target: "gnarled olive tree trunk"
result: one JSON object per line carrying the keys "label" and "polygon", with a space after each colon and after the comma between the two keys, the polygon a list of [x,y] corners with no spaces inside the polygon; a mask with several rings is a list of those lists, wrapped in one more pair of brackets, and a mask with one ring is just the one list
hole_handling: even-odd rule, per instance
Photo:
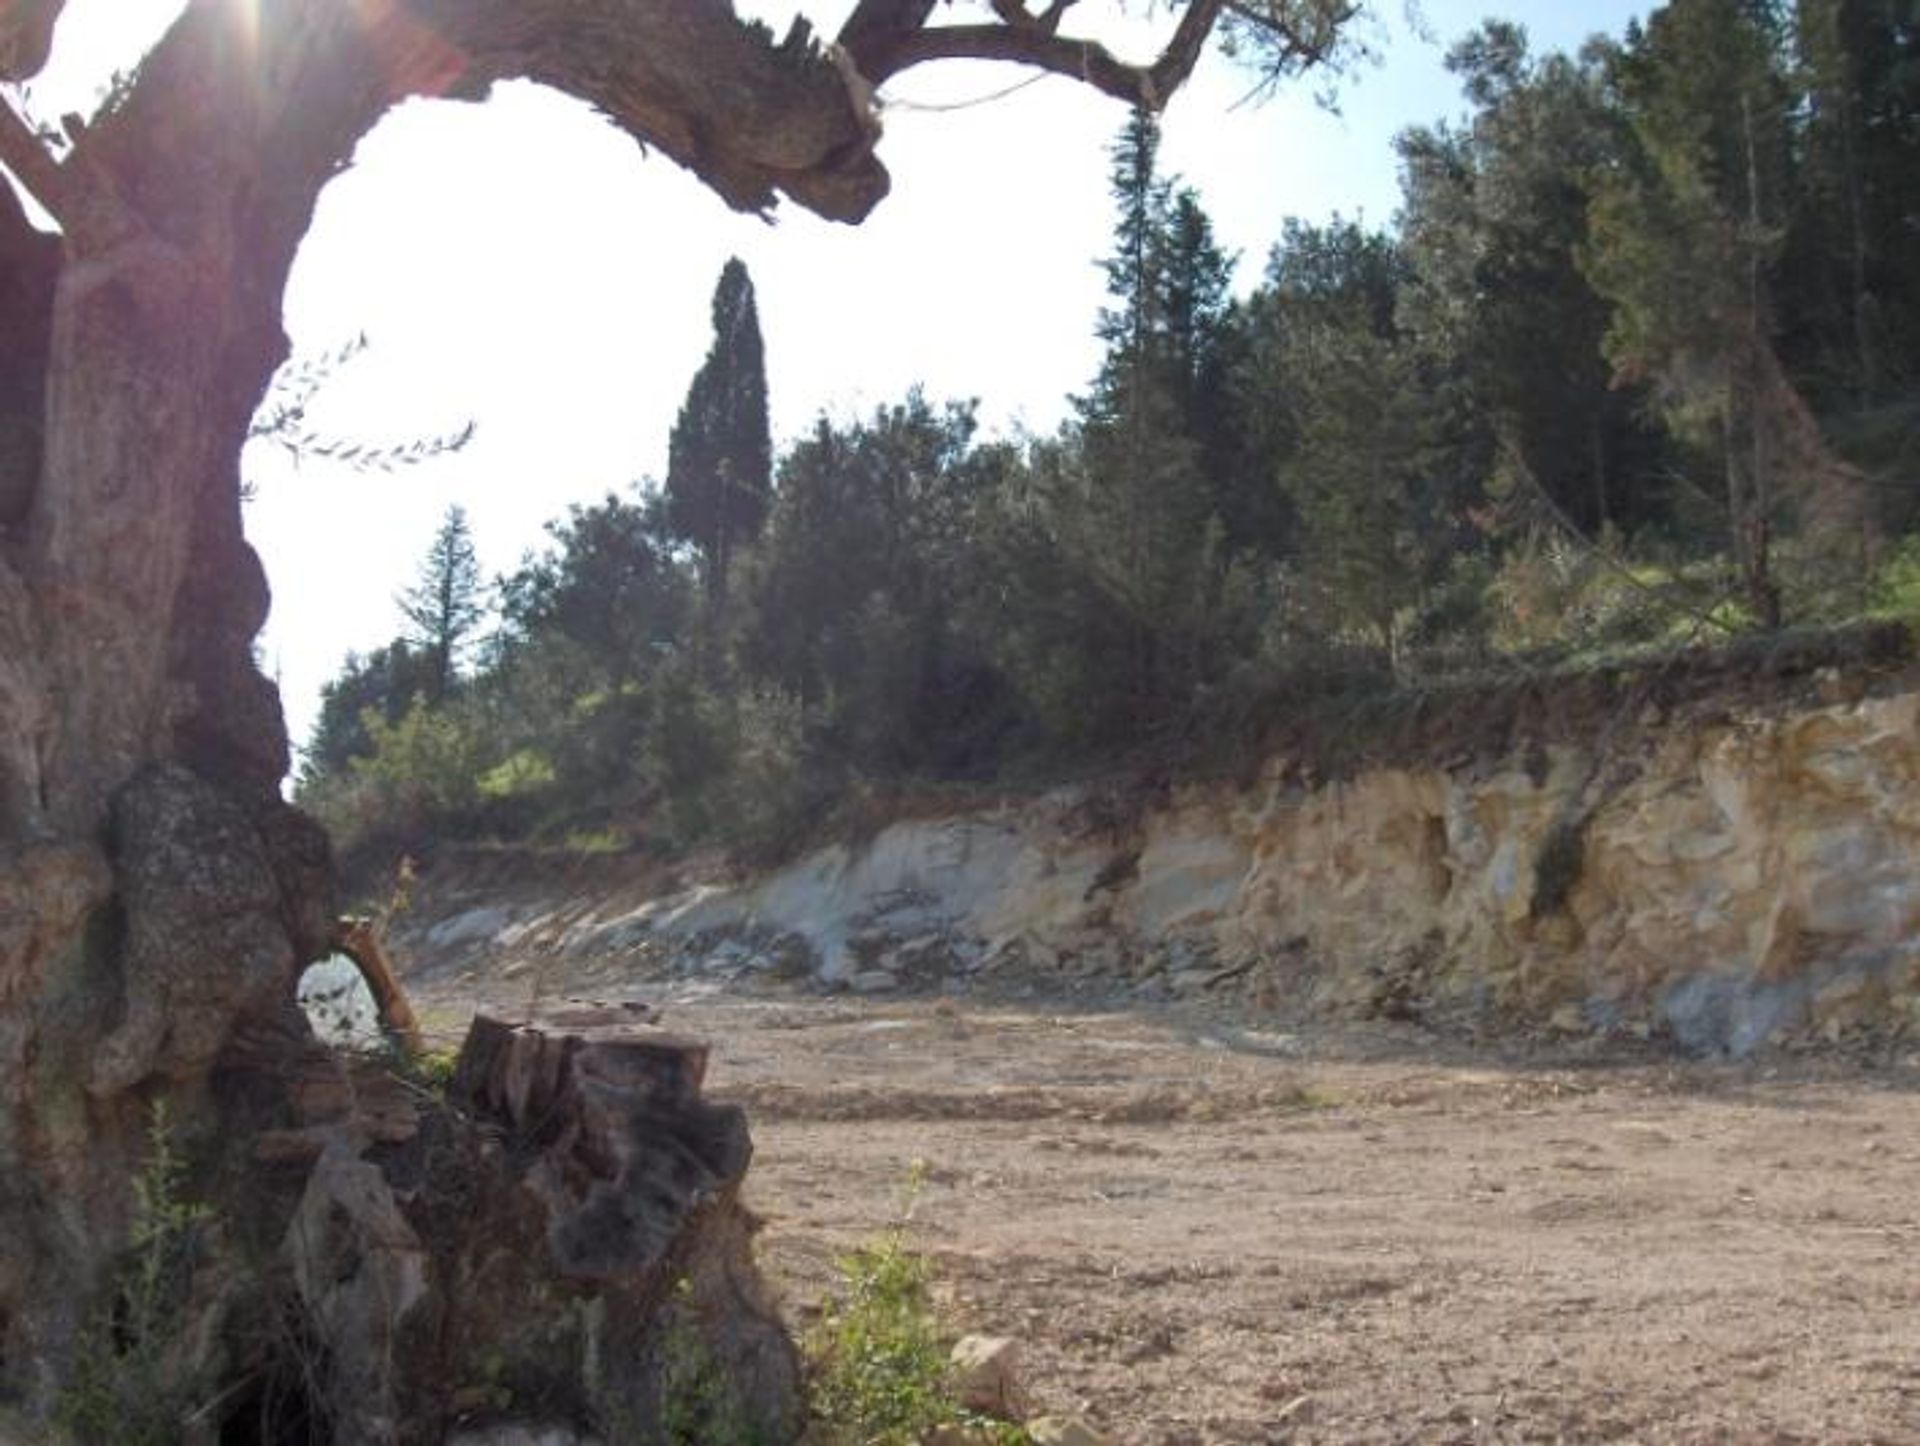
{"label": "gnarled olive tree trunk", "polygon": [[[334,917],[326,840],[278,796],[288,751],[277,695],[249,657],[269,599],[260,564],[242,535],[238,459],[251,417],[286,348],[279,321],[283,286],[319,192],[385,110],[411,94],[476,98],[501,77],[530,77],[584,98],[742,209],[768,209],[780,193],[829,218],[857,222],[886,193],[871,86],[908,65],[952,55],[1014,60],[1053,69],[1154,107],[1183,81],[1223,4],[1191,0],[1163,56],[1141,68],[1057,33],[1066,2],[1032,15],[1015,0],[993,0],[984,23],[932,27],[933,0],[861,0],[836,46],[818,46],[800,22],[784,41],[736,20],[723,0],[192,0],[118,105],[77,136],[62,159],[0,104],[0,160],[60,223],[60,237],[37,234],[0,184],[0,1086],[0,1404],[44,1418],[70,1372],[114,1254],[127,1241],[151,1102],[167,1098],[189,1148],[225,1166],[218,1206],[231,1235],[276,1200],[287,1228],[329,1208],[391,1254],[396,1281],[415,1268],[357,1155],[384,1147],[379,1130],[316,1144],[301,1082],[311,1046],[292,1002],[297,971],[325,951]],[[25,80],[44,65],[61,0],[0,0],[0,79]],[[244,1183],[272,1135],[301,1172],[249,1205]],[[407,1435],[362,1398],[340,1440]],[[1297,61],[1327,41],[1325,28],[1280,38]],[[1338,12],[1331,0],[1277,0],[1274,14]],[[391,1205],[404,1162],[385,1163]],[[689,1165],[690,1192],[713,1185]]]}
{"label": "gnarled olive tree trunk", "polygon": [[[743,205],[765,205],[782,189],[831,216],[858,219],[886,185],[839,70],[807,46],[773,47],[712,3],[306,3],[198,0],[150,55],[122,106],[87,129],[59,165],[6,113],[0,156],[61,224],[63,237],[39,236],[0,186],[0,327],[0,881],[0,1391],[44,1415],[130,1225],[151,1100],[168,1096],[180,1131],[205,1143],[232,1115],[209,1087],[216,1070],[295,1058],[303,1029],[291,1006],[298,969],[325,952],[334,916],[325,838],[278,797],[288,750],[277,697],[249,656],[269,600],[261,567],[242,535],[237,464],[251,416],[285,349],[279,314],[284,282],[319,192],[386,108],[409,94],[476,94],[505,74],[547,79],[585,95]],[[16,79],[38,66],[54,5],[0,6],[7,72]]]}

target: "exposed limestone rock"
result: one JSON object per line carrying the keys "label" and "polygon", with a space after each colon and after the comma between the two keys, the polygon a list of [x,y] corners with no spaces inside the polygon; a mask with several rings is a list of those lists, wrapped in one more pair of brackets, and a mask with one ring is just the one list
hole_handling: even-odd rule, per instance
{"label": "exposed limestone rock", "polygon": [[[1002,1436],[994,1427],[986,1425],[950,1423],[936,1427],[925,1439],[922,1446],[998,1446]],[[0,1446],[4,1446],[4,1440],[0,1437]]]}
{"label": "exposed limestone rock", "polygon": [[955,1343],[950,1358],[953,1397],[963,1409],[1005,1420],[1020,1420],[1027,1412],[1026,1388],[1020,1374],[1020,1346],[1013,1338],[969,1335]]}
{"label": "exposed limestone rock", "polygon": [[511,912],[503,907],[482,907],[461,914],[436,925],[431,936],[433,944],[442,948],[455,948],[477,944],[500,933],[511,920]]}
{"label": "exposed limestone rock", "polygon": [[667,948],[684,968],[744,969],[777,958],[805,966],[823,985],[859,988],[883,972],[910,986],[1029,979],[1045,988],[1126,987],[1148,997],[1227,997],[1332,1014],[1378,1014],[1670,1040],[1690,1050],[1739,1054],[1798,1038],[1910,1029],[1920,1012],[1920,693],[1825,689],[1789,706],[1630,711],[1624,728],[1516,741],[1507,753],[1357,769],[1340,781],[1309,787],[1300,760],[1279,755],[1250,783],[1194,785],[1150,796],[1128,817],[1069,791],[968,816],[895,823],[860,848],[837,844],[747,884],[623,901],[547,930],[539,902],[516,904],[517,925],[573,958],[633,957]]}

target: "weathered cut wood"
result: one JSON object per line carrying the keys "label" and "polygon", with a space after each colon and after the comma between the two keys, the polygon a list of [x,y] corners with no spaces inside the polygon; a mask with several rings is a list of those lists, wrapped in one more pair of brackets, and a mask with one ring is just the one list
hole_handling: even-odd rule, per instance
{"label": "weathered cut wood", "polygon": [[667,1256],[691,1215],[705,1202],[732,1193],[744,1176],[752,1153],[745,1117],[737,1106],[714,1106],[700,1098],[708,1047],[647,1026],[639,1008],[570,1003],[518,1024],[485,1015],[476,1016],[462,1050],[451,1089],[453,1100],[506,1130],[510,1148],[529,1157],[526,1179],[550,1210],[549,1244],[561,1273],[579,1278],[616,1278],[654,1269]]}

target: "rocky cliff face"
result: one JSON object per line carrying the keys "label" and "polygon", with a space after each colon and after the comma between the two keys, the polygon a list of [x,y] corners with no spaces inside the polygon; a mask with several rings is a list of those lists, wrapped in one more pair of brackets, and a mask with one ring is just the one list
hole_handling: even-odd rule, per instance
{"label": "rocky cliff face", "polygon": [[655,893],[614,888],[564,902],[496,891],[486,911],[448,904],[410,940],[423,959],[488,940],[498,953],[601,961],[641,955],[704,971],[809,973],[825,984],[872,991],[920,981],[955,988],[1031,982],[1062,989],[1090,982],[1156,997],[1210,993],[1277,1010],[1417,1016],[1477,1028],[1536,1028],[1669,1040],[1686,1050],[1743,1055],[1766,1046],[1920,1028],[1920,692],[1882,673],[1873,685],[1825,668],[1764,701],[1696,697],[1677,707],[1628,689],[1583,725],[1510,730],[1502,746],[1443,757],[1431,746],[1318,783],[1300,755],[1277,752],[1255,779],[1164,788],[1149,797],[1075,789],[959,815],[897,822],[861,844],[834,844],[757,880]]}

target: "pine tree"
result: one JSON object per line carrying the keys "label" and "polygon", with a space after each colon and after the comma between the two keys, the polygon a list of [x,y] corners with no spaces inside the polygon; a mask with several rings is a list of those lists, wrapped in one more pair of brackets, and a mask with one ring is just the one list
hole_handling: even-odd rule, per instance
{"label": "pine tree", "polygon": [[1112,147],[1111,191],[1117,210],[1113,252],[1103,261],[1111,304],[1102,312],[1096,333],[1108,348],[1094,394],[1082,411],[1094,415],[1113,411],[1117,394],[1135,385],[1128,372],[1148,374],[1177,410],[1182,429],[1198,438],[1207,427],[1225,425],[1215,412],[1219,357],[1231,312],[1229,293],[1234,262],[1218,248],[1210,221],[1193,190],[1157,175],[1159,125],[1152,113],[1135,111]]}
{"label": "pine tree", "polygon": [[764,351],[752,282],[742,261],[731,257],[721,272],[712,303],[714,338],[707,357],[695,375],[670,436],[668,473],[665,487],[667,525],[673,535],[697,548],[709,601],[716,607],[724,605],[730,568],[738,549],[758,535],[771,498],[771,447]]}
{"label": "pine tree", "polygon": [[1208,429],[1224,430],[1217,385],[1231,266],[1212,239],[1211,225],[1194,194],[1157,175],[1158,125],[1152,114],[1136,110],[1114,144],[1111,178],[1116,214],[1113,251],[1104,262],[1111,303],[1101,316],[1097,332],[1108,348],[1091,394],[1080,401],[1079,464],[1051,500],[1056,521],[1087,583],[1115,616],[1102,628],[1125,713],[1140,721],[1155,718],[1196,686],[1209,669],[1211,581],[1225,559],[1206,462]]}
{"label": "pine tree", "polygon": [[1516,469],[1536,483],[1563,516],[1594,537],[1608,526],[1633,529],[1658,517],[1662,455],[1658,424],[1648,417],[1643,386],[1613,386],[1602,347],[1611,309],[1580,269],[1595,176],[1619,162],[1626,147],[1621,113],[1606,102],[1599,65],[1558,55],[1533,59],[1523,28],[1495,20],[1458,42],[1447,58],[1475,109],[1466,127],[1415,128],[1398,138],[1404,197],[1399,236],[1409,267],[1409,283],[1400,300],[1401,319],[1427,354],[1450,357],[1463,372],[1471,403]]}
{"label": "pine tree", "polygon": [[1907,0],[1796,0],[1793,30],[1801,87],[1799,105],[1802,166],[1790,256],[1800,284],[1802,343],[1795,367],[1827,410],[1869,411],[1894,400],[1913,385],[1920,334],[1920,249],[1912,244],[1913,217],[1920,212],[1920,10]]}
{"label": "pine tree", "polygon": [[663,541],[658,503],[632,503],[610,494],[596,505],[571,507],[566,518],[546,525],[552,545],[543,556],[529,558],[502,585],[502,611],[510,632],[522,643],[566,640],[606,688],[617,692],[671,656],[685,636],[691,607],[691,579]]}
{"label": "pine tree", "polygon": [[399,722],[416,699],[427,694],[435,684],[432,660],[400,638],[363,657],[349,652],[338,675],[322,686],[319,709],[303,754],[300,785],[304,789],[324,779],[345,773],[353,759],[372,755],[373,741],[368,726],[369,715],[390,725]]}
{"label": "pine tree", "polygon": [[1392,238],[1337,219],[1323,228],[1291,222],[1270,261],[1266,285],[1254,300],[1274,388],[1269,405],[1284,412],[1288,450],[1277,461],[1277,480],[1299,516],[1302,534],[1301,566],[1339,632],[1367,636],[1397,666],[1405,627],[1453,546],[1447,519],[1459,504],[1447,490],[1457,480],[1459,447],[1448,448],[1446,400],[1430,362],[1398,324],[1398,302],[1407,281],[1404,257]]}
{"label": "pine tree", "polygon": [[410,630],[406,640],[425,653],[429,662],[429,701],[438,702],[452,690],[466,646],[484,616],[481,576],[464,508],[455,503],[449,507],[420,566],[417,582],[396,599]]}
{"label": "pine tree", "polygon": [[967,636],[966,613],[984,581],[976,508],[989,479],[971,443],[976,424],[970,404],[936,408],[915,388],[905,399],[850,424],[822,420],[783,457],[777,499],[743,594],[742,659],[747,672],[808,708],[819,741],[866,769],[944,766],[974,746],[1002,691],[986,676],[976,638]]}
{"label": "pine tree", "polygon": [[1614,306],[1606,349],[1620,379],[1650,381],[1669,426],[1682,440],[1718,459],[1733,553],[1747,607],[1761,626],[1778,626],[1783,609],[1773,561],[1773,534],[1785,513],[1827,514],[1836,531],[1849,504],[1842,474],[1830,466],[1816,427],[1776,352],[1775,281],[1793,183],[1792,96],[1784,71],[1785,27],[1778,0],[1674,0],[1612,53],[1610,71],[1617,102],[1629,118],[1638,154],[1597,183],[1584,265],[1591,281]]}
{"label": "pine tree", "polygon": [[1103,263],[1110,297],[1120,304],[1103,311],[1096,332],[1114,355],[1141,352],[1156,320],[1152,281],[1156,237],[1165,211],[1168,188],[1156,173],[1161,130],[1156,116],[1143,109],[1135,109],[1111,149],[1110,192],[1117,206],[1113,252]]}

